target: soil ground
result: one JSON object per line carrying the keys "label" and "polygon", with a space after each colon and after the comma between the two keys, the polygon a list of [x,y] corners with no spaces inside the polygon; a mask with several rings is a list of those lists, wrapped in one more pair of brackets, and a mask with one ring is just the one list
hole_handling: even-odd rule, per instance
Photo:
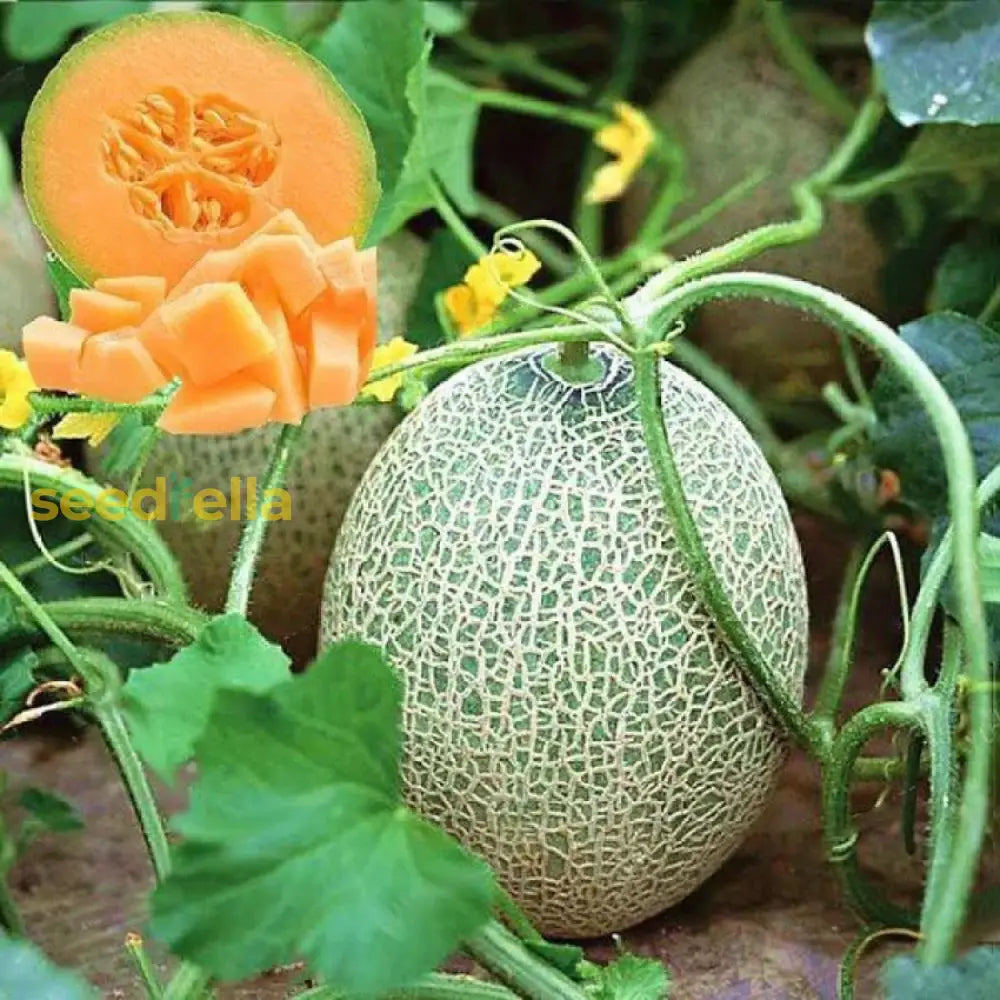
{"label": "soil ground", "polygon": [[[629,949],[666,960],[676,978],[671,1000],[835,1000],[838,960],[859,929],[843,903],[831,868],[826,862],[818,815],[818,776],[816,767],[798,753],[791,754],[779,790],[755,832],[730,862],[687,901],[623,935]],[[13,885],[32,935],[57,962],[81,968],[109,998],[137,998],[143,995],[121,946],[126,931],[143,927],[143,900],[152,876],[116,774],[94,733],[72,734],[40,731],[0,746],[0,766],[11,773],[13,785],[28,783],[54,789],[74,802],[86,821],[86,831],[77,835],[44,837],[35,843],[13,873]],[[855,802],[862,831],[862,860],[866,872],[878,872],[896,897],[916,899],[921,880],[920,862],[903,852],[897,799],[890,797],[879,807],[879,785],[862,787]],[[850,699],[860,704],[876,695],[880,671],[894,661],[899,641],[894,585],[890,572],[875,576]],[[807,556],[813,612],[813,667],[821,665],[846,541],[809,519],[797,520]],[[293,995],[293,971],[221,991],[228,1000],[275,1000]],[[864,1000],[878,997],[877,972],[889,949],[882,945],[862,962],[856,995]],[[608,940],[590,943],[594,956],[607,957],[614,949]],[[164,793],[164,808],[177,808],[179,797]]]}

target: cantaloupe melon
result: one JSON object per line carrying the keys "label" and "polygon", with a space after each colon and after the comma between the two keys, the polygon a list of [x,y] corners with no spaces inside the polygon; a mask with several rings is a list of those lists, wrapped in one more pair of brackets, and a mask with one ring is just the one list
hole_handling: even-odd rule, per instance
{"label": "cantaloupe melon", "polygon": [[[702,48],[675,74],[649,112],[652,119],[670,126],[685,148],[690,196],[681,207],[684,214],[696,212],[760,168],[768,169],[768,177],[749,194],[669,249],[679,257],[710,248],[757,226],[794,217],[790,188],[825,162],[845,130],[805,92],[795,75],[781,64],[763,27],[753,19],[730,27]],[[838,344],[825,327],[804,315],[762,303],[724,302],[704,306],[690,325],[691,336],[748,386],[761,391],[782,387],[791,395],[806,395],[842,372]],[[753,268],[787,274],[824,285],[877,312],[880,302],[880,271],[885,255],[859,206],[830,202],[821,236],[800,244],[769,251],[752,259]],[[649,181],[635,185],[623,201],[623,236],[634,237],[655,194]]]}
{"label": "cantaloupe melon", "polygon": [[44,245],[33,225],[20,195],[14,192],[0,213],[0,349],[15,349],[20,339],[23,325],[42,314],[56,314],[56,303],[47,271]]}
{"label": "cantaloupe melon", "polygon": [[85,280],[141,274],[164,275],[171,286],[208,250],[236,246],[282,208],[291,208],[321,245],[349,235],[362,239],[378,198],[373,149],[363,118],[325,67],[301,48],[230,15],[196,12],[130,16],[97,31],[73,47],[46,79],[32,105],[23,134],[23,183],[33,218],[55,250]]}
{"label": "cantaloupe melon", "polygon": [[[270,637],[285,644],[301,664],[315,652],[322,581],[332,545],[350,496],[374,454],[400,419],[397,410],[391,405],[358,404],[310,414],[298,454],[289,471],[287,487],[292,497],[292,520],[270,522],[250,607],[251,619]],[[165,436],[156,447],[146,467],[146,485],[156,476],[173,476],[172,482],[186,488],[185,493],[214,487],[231,496],[230,477],[257,477],[260,487],[278,431],[273,427],[226,436]],[[242,524],[225,519],[208,523],[189,518],[161,523],[159,529],[179,559],[196,602],[213,610],[221,609]],[[378,319],[380,341],[405,333],[405,315],[420,277],[425,250],[421,241],[404,231],[379,246]],[[91,474],[101,477],[99,453],[87,452],[87,465]],[[117,485],[126,486],[128,477],[121,477]]]}
{"label": "cantaloupe melon", "polygon": [[[352,636],[382,645],[406,682],[404,780],[410,802],[486,858],[521,905],[551,936],[588,936],[623,929],[681,899],[706,879],[735,849],[768,800],[783,756],[782,736],[698,599],[662,502],[641,430],[628,361],[607,349],[594,352],[604,365],[603,377],[584,387],[564,380],[544,364],[553,351],[540,349],[476,364],[435,390],[397,429],[369,468],[349,507],[325,582],[321,642]],[[779,486],[758,448],[737,418],[700,383],[664,361],[662,412],[694,517],[737,612],[789,694],[801,698],[807,646],[806,592],[799,548]]]}

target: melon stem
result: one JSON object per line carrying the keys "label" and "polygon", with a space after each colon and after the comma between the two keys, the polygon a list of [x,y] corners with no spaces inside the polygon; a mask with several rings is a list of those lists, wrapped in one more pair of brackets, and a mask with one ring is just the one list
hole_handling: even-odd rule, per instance
{"label": "melon stem", "polygon": [[589,341],[571,341],[561,344],[556,355],[546,359],[545,365],[552,372],[566,381],[575,384],[589,384],[600,378],[604,371],[603,365],[590,354]]}

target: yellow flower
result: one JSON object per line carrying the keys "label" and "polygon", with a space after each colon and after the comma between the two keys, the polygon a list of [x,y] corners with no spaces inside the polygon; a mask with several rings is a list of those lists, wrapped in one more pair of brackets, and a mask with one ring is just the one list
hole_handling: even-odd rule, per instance
{"label": "yellow flower", "polygon": [[106,412],[78,412],[65,414],[52,430],[53,439],[86,439],[91,446],[98,446],[105,440],[120,420],[120,413]]}
{"label": "yellow flower", "polygon": [[647,118],[640,110],[625,102],[619,102],[613,107],[618,120],[603,127],[595,135],[596,144],[616,158],[597,169],[584,199],[589,203],[604,203],[620,198],[645,159],[654,142],[655,134]]}
{"label": "yellow flower", "polygon": [[[398,336],[387,343],[376,347],[373,356],[373,370],[401,362],[418,352],[418,347]],[[403,373],[378,380],[363,387],[360,395],[374,398],[383,403],[391,402],[403,381]]]}
{"label": "yellow flower", "polygon": [[494,250],[467,270],[462,284],[450,287],[444,294],[444,305],[459,331],[460,336],[466,336],[487,325],[494,318],[499,307],[512,289],[526,284],[541,267],[540,260],[530,251],[525,249],[515,253],[502,250]]}
{"label": "yellow flower", "polygon": [[25,362],[10,350],[0,350],[0,428],[7,430],[17,430],[26,423],[32,412],[27,396],[38,388]]}

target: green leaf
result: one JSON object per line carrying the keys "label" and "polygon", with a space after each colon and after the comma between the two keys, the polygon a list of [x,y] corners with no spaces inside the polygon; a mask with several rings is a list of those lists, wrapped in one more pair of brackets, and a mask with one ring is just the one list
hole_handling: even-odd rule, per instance
{"label": "green leaf", "polygon": [[384,196],[396,188],[416,127],[414,115],[407,98],[407,83],[411,70],[420,60],[424,46],[423,12],[420,0],[368,0],[364,3],[346,3],[337,21],[324,33],[312,51],[333,73],[366,119],[375,147],[379,180]]}
{"label": "green leaf", "polygon": [[19,805],[28,812],[40,830],[57,833],[75,832],[83,829],[85,824],[73,804],[55,793],[33,787],[23,789],[18,799]]}
{"label": "green leaf", "polygon": [[585,991],[590,1000],[666,1000],[670,993],[671,977],[665,966],[657,960],[624,953],[606,967],[585,961],[581,966],[581,977],[585,984]]}
{"label": "green leaf", "polygon": [[50,251],[47,255],[47,262],[49,278],[57,297],[60,314],[64,320],[69,318],[69,293],[75,288],[86,287],[86,283],[75,274],[54,252]]}
{"label": "green leaf", "polygon": [[939,185],[941,177],[951,177],[958,183],[968,205],[975,206],[989,193],[988,183],[1000,174],[1000,126],[935,125],[924,127],[907,149],[899,166],[891,171],[896,183]]}
{"label": "green leaf", "polygon": [[933,312],[953,310],[975,317],[980,313],[1000,284],[1000,234],[981,226],[949,247],[939,261],[930,297],[930,304]]}
{"label": "green leaf", "polygon": [[906,126],[924,122],[957,122],[972,125],[1000,122],[1000,88],[997,84],[995,53],[1000,49],[1000,0],[966,0],[962,2],[910,0],[878,0],[874,6],[865,37],[894,116]]}
{"label": "green leaf", "polygon": [[23,708],[25,699],[35,685],[33,671],[37,664],[37,658],[33,651],[25,649],[0,668],[0,726],[6,724]]}
{"label": "green leaf", "polygon": [[[902,326],[900,335],[930,367],[956,406],[969,433],[980,479],[1000,461],[1000,334],[958,313],[937,313]],[[940,447],[924,408],[903,379],[885,367],[876,378],[872,395],[879,420],[871,435],[874,461],[882,467],[894,470],[901,478],[902,498],[932,518],[947,514],[947,489]]]}
{"label": "green leaf", "polygon": [[1000,948],[991,946],[974,948],[949,965],[927,966],[911,955],[894,956],[883,966],[882,979],[889,1000],[941,1000],[953,998],[964,1000],[994,1000],[1000,993]]}
{"label": "green leaf", "polygon": [[489,918],[494,888],[489,870],[441,831],[408,811],[400,802],[399,777],[401,683],[378,649],[349,641],[329,647],[309,670],[262,695],[222,691],[197,750],[198,778],[191,792],[189,811],[176,823],[185,838],[176,852],[173,872],[154,893],[152,929],[173,951],[224,980],[238,979],[302,957],[334,987],[349,994],[374,995],[402,986],[436,967],[463,939]]}
{"label": "green leaf", "polygon": [[109,23],[123,16],[148,10],[150,4],[144,0],[76,0],[69,2],[62,0],[33,0],[16,3],[8,13],[4,31],[4,42],[7,52],[15,59],[25,62],[40,60],[53,55],[63,48],[73,34],[81,29]]}
{"label": "green leaf", "polygon": [[208,723],[216,696],[223,689],[263,692],[288,679],[290,660],[279,647],[267,641],[241,615],[231,614],[213,620],[205,626],[194,643],[178,652],[167,662],[131,672],[122,692],[124,715],[137,749],[150,766],[165,779],[171,779],[179,766],[190,758]]}
{"label": "green leaf", "polygon": [[423,350],[443,344],[448,339],[439,319],[436,304],[436,298],[449,287],[460,282],[466,270],[473,261],[468,251],[448,228],[440,228],[432,235],[422,275],[407,315],[407,340],[416,344]]}
{"label": "green leaf", "polygon": [[9,1000],[97,1000],[98,993],[81,978],[73,973],[58,968],[39,950],[26,941],[11,939],[0,930],[0,999]]}
{"label": "green leaf", "polygon": [[126,414],[112,430],[106,441],[106,446],[100,457],[100,472],[110,479],[129,474],[136,468],[149,443],[150,437],[159,433],[155,427],[146,423],[139,414]]}
{"label": "green leaf", "polygon": [[429,67],[431,47],[428,43],[419,62],[413,67],[408,77],[406,94],[416,122],[415,131],[404,161],[402,172],[395,188],[386,192],[377,209],[368,238],[370,243],[377,243],[399,229],[410,219],[437,204],[433,185],[435,178],[460,209],[470,214],[476,210],[477,202],[472,180],[472,149],[478,121],[478,104],[471,89],[463,83]]}

